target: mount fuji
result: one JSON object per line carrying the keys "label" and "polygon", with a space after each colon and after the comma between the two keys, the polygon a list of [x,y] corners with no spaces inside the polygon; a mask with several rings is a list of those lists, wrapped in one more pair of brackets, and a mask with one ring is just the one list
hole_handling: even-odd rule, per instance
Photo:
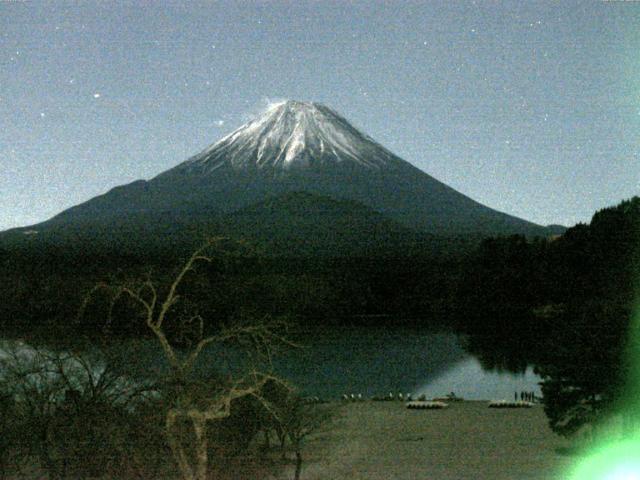
{"label": "mount fuji", "polygon": [[[214,229],[234,224],[237,218],[242,217],[242,230],[247,230],[247,218],[251,217],[253,230],[273,231],[273,225],[266,225],[269,216],[260,216],[259,211],[276,209],[281,196],[290,208],[296,193],[304,192],[304,205],[310,205],[315,197],[325,213],[325,220],[330,229],[334,207],[344,215],[345,205],[356,205],[360,216],[365,210],[374,218],[384,218],[387,226],[396,225],[398,230],[440,235],[466,235],[481,236],[507,234],[550,235],[547,228],[492,209],[477,202],[439,181],[400,158],[351,125],[345,118],[323,104],[293,101],[274,104],[262,114],[191,158],[147,181],[141,180],[115,188],[104,194],[64,211],[46,222],[34,226],[13,230],[12,234],[28,232],[32,238],[36,233],[77,231],[92,231],[98,235],[111,235],[125,223],[129,230],[144,231],[161,224],[170,226],[156,231],[155,235],[191,230],[198,225],[208,225]],[[368,234],[362,222],[356,222],[363,236]],[[381,230],[378,221],[375,231]]]}

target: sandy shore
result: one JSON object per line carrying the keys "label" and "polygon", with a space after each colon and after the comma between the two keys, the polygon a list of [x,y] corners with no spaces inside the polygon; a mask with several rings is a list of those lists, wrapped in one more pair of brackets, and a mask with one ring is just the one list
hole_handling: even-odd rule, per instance
{"label": "sandy shore", "polygon": [[545,480],[562,479],[562,473],[575,459],[560,453],[569,443],[549,430],[542,406],[538,405],[529,409],[489,409],[486,402],[465,401],[451,404],[444,410],[407,410],[401,402],[364,402],[344,405],[332,427],[310,438],[305,448],[306,460],[302,478],[306,480],[333,479],[372,479],[479,480],[483,479],[502,480]]}

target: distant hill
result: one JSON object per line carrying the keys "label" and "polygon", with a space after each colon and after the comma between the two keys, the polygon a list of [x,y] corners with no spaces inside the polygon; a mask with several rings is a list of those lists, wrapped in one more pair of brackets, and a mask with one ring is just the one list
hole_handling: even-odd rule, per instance
{"label": "distant hill", "polygon": [[315,256],[347,256],[389,252],[408,254],[433,243],[433,236],[412,230],[395,221],[389,219],[368,207],[353,201],[339,200],[305,192],[292,192],[264,200],[223,217],[221,221],[225,233],[234,238],[244,238],[264,251],[274,255]]}
{"label": "distant hill", "polygon": [[117,218],[104,218],[89,222],[52,222],[39,230],[15,229],[0,234],[0,245],[6,248],[59,249],[73,255],[121,253],[143,257],[161,254],[186,254],[199,246],[208,238],[219,236],[246,242],[256,254],[269,257],[339,257],[377,255],[409,256],[417,254],[437,257],[455,254],[470,248],[474,240],[460,237],[441,237],[411,229],[355,201],[341,200],[305,192],[291,192],[274,196],[225,215],[204,211],[188,216],[173,214],[153,215],[146,212],[133,213]]}
{"label": "distant hill", "polygon": [[545,226],[547,230],[551,236],[556,236],[564,234],[567,230],[567,227],[566,227],[562,225],[553,224]]}

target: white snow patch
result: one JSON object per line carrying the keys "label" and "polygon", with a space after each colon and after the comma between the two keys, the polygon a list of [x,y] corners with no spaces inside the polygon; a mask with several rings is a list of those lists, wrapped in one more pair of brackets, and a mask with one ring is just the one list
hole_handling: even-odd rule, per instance
{"label": "white snow patch", "polygon": [[226,164],[236,169],[242,169],[251,167],[287,169],[295,166],[306,167],[315,163],[329,164],[350,163],[369,169],[380,169],[390,164],[405,163],[369,137],[359,132],[344,119],[330,109],[319,104],[293,101],[278,101],[269,103],[263,113],[185,162],[185,168],[201,168],[208,173]]}

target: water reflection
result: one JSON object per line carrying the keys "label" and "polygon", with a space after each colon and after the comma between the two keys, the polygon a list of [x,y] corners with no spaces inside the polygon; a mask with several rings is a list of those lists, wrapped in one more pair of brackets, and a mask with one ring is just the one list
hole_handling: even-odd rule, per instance
{"label": "water reflection", "polygon": [[484,370],[477,358],[468,357],[449,368],[444,372],[418,389],[417,394],[424,394],[428,397],[438,397],[453,392],[458,396],[472,400],[513,400],[515,392],[525,391],[529,392],[533,391],[538,396],[542,395],[538,383],[540,379],[533,371],[531,367],[525,369],[525,373],[512,373],[504,371],[490,371]]}
{"label": "water reflection", "polygon": [[480,362],[463,348],[462,343],[454,333],[419,333],[408,331],[374,331],[356,330],[343,332],[339,335],[316,336],[315,342],[302,352],[291,353],[276,364],[280,372],[291,380],[308,394],[334,398],[344,393],[362,393],[365,397],[395,393],[425,394],[430,397],[441,396],[451,392],[469,399],[512,399],[515,391],[533,391],[540,396],[539,377],[525,366],[520,374],[503,371],[484,370]]}
{"label": "water reflection", "polygon": [[[338,398],[344,393],[361,393],[364,397],[400,393],[425,394],[429,397],[442,396],[450,392],[469,399],[512,399],[515,391],[534,391],[540,396],[539,379],[529,367],[521,374],[484,370],[479,361],[465,350],[456,335],[451,333],[417,333],[413,331],[393,330],[344,329],[330,332],[316,332],[304,340],[306,347],[288,353],[275,361],[275,371],[300,388],[303,393],[330,399]],[[122,359],[127,366],[127,375],[131,378],[143,378],[154,374],[160,377],[168,373],[163,355],[156,343],[149,340],[128,340],[112,345],[110,357]],[[202,355],[199,369],[203,375],[209,375],[220,368],[221,351],[212,349]]]}

